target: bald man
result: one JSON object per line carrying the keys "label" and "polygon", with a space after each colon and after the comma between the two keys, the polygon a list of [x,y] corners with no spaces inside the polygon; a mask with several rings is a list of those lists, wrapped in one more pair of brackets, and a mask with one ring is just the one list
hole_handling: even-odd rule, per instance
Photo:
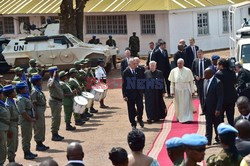
{"label": "bald man", "polygon": [[238,138],[236,140],[236,146],[241,156],[244,157],[249,154],[250,154],[250,123],[249,121],[245,119],[241,119],[236,122],[235,127],[237,129],[239,133],[238,134]]}
{"label": "bald man", "polygon": [[39,166],[58,166],[58,164],[55,160],[51,159],[46,159],[48,160],[44,160]]}
{"label": "bald man", "polygon": [[81,144],[76,142],[73,142],[69,144],[67,148],[67,156],[68,162],[67,166],[84,166],[83,157],[84,159],[84,154]]}
{"label": "bald man", "polygon": [[214,127],[216,135],[215,139],[216,143],[219,143],[219,140],[217,131],[217,127],[220,123],[221,121],[221,117],[223,102],[224,95],[223,94],[223,85],[221,81],[215,77],[214,78],[214,74],[213,69],[209,68],[207,68],[204,73],[204,77],[205,77],[203,89],[204,89],[202,94],[204,95],[202,99],[203,99],[203,106],[205,114],[206,122],[206,136],[208,140],[208,145],[211,145],[212,140],[213,128]]}

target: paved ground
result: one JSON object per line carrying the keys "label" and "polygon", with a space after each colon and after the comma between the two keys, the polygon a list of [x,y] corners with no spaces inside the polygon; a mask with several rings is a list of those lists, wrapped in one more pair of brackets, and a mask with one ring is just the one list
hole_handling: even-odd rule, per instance
{"label": "paved ground", "polygon": [[[68,143],[75,141],[79,142],[82,144],[85,154],[84,158],[86,165],[97,166],[107,166],[112,165],[108,158],[108,153],[111,148],[115,146],[119,146],[123,147],[129,151],[128,146],[126,140],[127,134],[131,129],[128,119],[126,103],[123,101],[122,96],[121,89],[109,89],[107,97],[105,100],[106,104],[112,108],[108,109],[100,109],[99,108],[99,103],[95,103],[95,108],[99,109],[99,113],[97,114],[89,121],[82,127],[77,127],[77,130],[73,132],[65,131],[65,124],[63,120],[63,112],[62,115],[62,122],[60,130],[60,134],[66,138],[63,142],[52,142],[50,130],[51,120],[50,114],[51,112],[50,108],[47,108],[46,113],[46,139],[45,144],[50,146],[50,150],[46,152],[38,152],[38,158],[32,161],[28,161],[23,159],[23,153],[21,147],[21,138],[19,135],[19,141],[20,139],[16,160],[26,166],[29,165],[39,165],[40,162],[46,159],[52,158],[56,160],[60,165],[65,165],[67,162],[66,155],[65,151]],[[144,152],[147,153],[151,146],[153,142],[161,127],[161,123],[153,124],[150,125],[146,124],[143,130],[146,136],[146,144]],[[109,78],[120,78],[120,70],[112,70],[109,74]],[[217,147],[208,149],[206,157],[220,150]],[[224,56],[228,55],[228,51],[215,52]],[[35,153],[35,144],[33,139],[31,149]],[[166,99],[166,104],[169,105],[172,99]],[[48,92],[46,89],[45,93],[48,99]],[[144,120],[146,120],[145,113],[144,115]],[[10,74],[5,76],[10,77]],[[209,55],[216,53],[209,53]],[[46,81],[44,84],[46,85]]]}

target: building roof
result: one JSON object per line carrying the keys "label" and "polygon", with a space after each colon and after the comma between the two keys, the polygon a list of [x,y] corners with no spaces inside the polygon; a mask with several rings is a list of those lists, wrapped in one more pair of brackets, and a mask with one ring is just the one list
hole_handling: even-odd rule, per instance
{"label": "building roof", "polygon": [[[85,8],[85,12],[89,13],[94,12],[122,12],[145,11],[156,11],[173,10],[180,9],[195,8],[208,7],[222,5],[239,3],[245,0],[89,0]],[[0,0],[0,14],[41,14],[60,13],[60,5],[63,0]]]}

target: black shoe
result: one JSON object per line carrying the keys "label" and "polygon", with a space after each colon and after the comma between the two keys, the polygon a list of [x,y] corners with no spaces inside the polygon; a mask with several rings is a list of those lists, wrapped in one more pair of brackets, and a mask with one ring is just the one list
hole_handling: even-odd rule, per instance
{"label": "black shoe", "polygon": [[85,115],[87,117],[92,117],[94,115],[88,112],[86,112]]}
{"label": "black shoe", "polygon": [[53,135],[52,137],[52,141],[62,141],[64,139],[58,136],[60,135],[56,134],[58,135]]}
{"label": "black shoe", "polygon": [[98,110],[94,109],[90,109],[90,113],[98,113]]}
{"label": "black shoe", "polygon": [[[66,125],[66,130],[68,131],[72,131],[77,129],[69,124]],[[58,136],[59,136],[59,135],[58,134]]]}
{"label": "black shoe", "polygon": [[48,149],[44,146],[40,145],[36,145],[36,151],[46,151]]}
{"label": "black shoe", "polygon": [[147,121],[148,124],[152,124],[153,121],[149,119]]}
{"label": "black shoe", "polygon": [[29,153],[35,157],[39,156],[38,155],[31,152]]}
{"label": "black shoe", "polygon": [[34,157],[30,152],[28,152],[24,154],[24,159],[28,160],[32,160],[35,159],[35,155]]}
{"label": "black shoe", "polygon": [[109,106],[103,105],[101,105],[100,108],[106,109],[104,108],[109,108]]}
{"label": "black shoe", "polygon": [[85,122],[89,120],[89,118],[87,117],[82,116],[81,119],[84,123]]}
{"label": "black shoe", "polygon": [[78,126],[83,126],[81,125],[85,124],[85,122],[81,120],[79,120],[75,122],[75,125]]}
{"label": "black shoe", "polygon": [[143,128],[144,127],[144,123],[141,119],[141,121],[138,121],[139,125]]}

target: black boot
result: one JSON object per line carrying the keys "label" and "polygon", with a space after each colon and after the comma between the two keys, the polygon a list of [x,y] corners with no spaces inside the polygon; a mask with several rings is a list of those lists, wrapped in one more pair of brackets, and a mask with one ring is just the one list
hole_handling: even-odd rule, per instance
{"label": "black boot", "polygon": [[52,141],[62,141],[64,139],[62,138],[57,134],[59,133],[52,133]]}
{"label": "black boot", "polygon": [[75,123],[75,125],[80,126],[81,126],[86,123],[80,119],[81,120],[76,120]]}
{"label": "black boot", "polygon": [[37,142],[36,149],[38,151],[45,151],[49,149],[49,147],[44,145],[42,142]]}
{"label": "black boot", "polygon": [[72,126],[68,123],[66,125],[66,129],[67,131],[71,131],[76,130],[76,128]]}
{"label": "black boot", "polygon": [[26,151],[28,152],[24,152],[24,159],[28,160],[32,160],[35,159],[35,155],[34,157],[30,152],[31,151]]}

